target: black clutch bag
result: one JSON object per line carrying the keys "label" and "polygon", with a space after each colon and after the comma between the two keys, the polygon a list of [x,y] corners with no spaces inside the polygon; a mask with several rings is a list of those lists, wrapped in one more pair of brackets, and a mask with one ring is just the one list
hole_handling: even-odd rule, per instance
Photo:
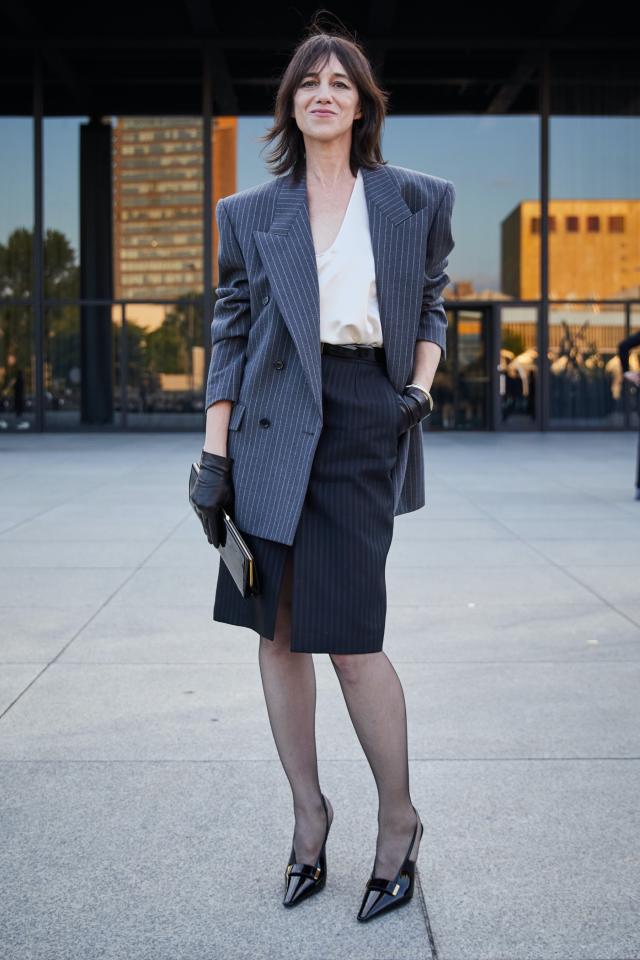
{"label": "black clutch bag", "polygon": [[[238,528],[227,512],[223,508],[223,517],[224,521],[221,541],[217,549],[243,598],[256,595],[260,592],[256,562]],[[194,486],[199,473],[199,464],[193,462],[191,469],[189,487],[189,501],[199,517],[198,509],[191,499]]]}

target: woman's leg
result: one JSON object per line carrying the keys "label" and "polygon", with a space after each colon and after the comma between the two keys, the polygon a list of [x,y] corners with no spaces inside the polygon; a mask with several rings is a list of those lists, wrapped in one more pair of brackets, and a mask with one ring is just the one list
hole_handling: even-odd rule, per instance
{"label": "woman's leg", "polygon": [[[373,870],[374,875],[392,879],[402,865],[416,822],[416,816],[410,799],[406,707],[403,689],[399,678],[387,655],[382,651],[374,654],[330,655],[339,680],[351,720],[375,778],[379,800],[376,857]],[[410,858],[416,859],[417,840]]]}
{"label": "woman's leg", "polygon": [[[290,652],[291,610],[291,552],[284,569],[273,640],[260,636],[259,664],[269,720],[280,759],[292,789],[295,820],[293,843],[298,862],[315,863],[325,837],[326,822],[318,775],[315,734],[316,682],[312,653]],[[333,817],[332,806],[327,798],[330,823]]]}

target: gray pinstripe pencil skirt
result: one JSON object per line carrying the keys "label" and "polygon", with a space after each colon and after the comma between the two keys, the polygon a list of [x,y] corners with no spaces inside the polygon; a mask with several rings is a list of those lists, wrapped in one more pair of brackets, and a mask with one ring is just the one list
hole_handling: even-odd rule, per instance
{"label": "gray pinstripe pencil skirt", "polygon": [[385,568],[393,533],[394,509],[391,473],[398,456],[400,406],[397,393],[388,377],[384,360],[322,354],[323,426],[314,457],[305,498],[292,546],[244,533],[256,559],[262,594],[244,600],[222,561],[220,563],[212,619],[247,627],[273,641],[278,603],[286,560],[291,559],[291,652],[351,654],[378,652],[382,650],[387,606]]}

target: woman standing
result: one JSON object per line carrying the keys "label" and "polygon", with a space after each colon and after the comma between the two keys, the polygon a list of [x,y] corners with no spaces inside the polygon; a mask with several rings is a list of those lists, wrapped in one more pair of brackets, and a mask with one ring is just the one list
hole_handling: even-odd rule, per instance
{"label": "woman standing", "polygon": [[444,271],[453,242],[450,225],[455,194],[452,182],[382,162],[379,140],[388,98],[374,80],[371,66],[357,43],[323,31],[306,38],[295,51],[279,85],[273,126],[264,139],[276,142],[271,158],[277,178],[219,201],[215,210],[219,233],[219,285],[212,326],[213,348],[206,393],[207,421],[200,476],[194,495],[210,542],[219,546],[221,507],[231,513],[255,555],[261,593],[244,600],[221,561],[213,614],[215,620],[246,626],[259,633],[259,663],[270,724],[280,758],[292,789],[295,826],[290,857],[285,872],[285,906],[294,906],[324,887],[327,872],[325,847],[334,811],[319,785],[315,737],[316,684],[312,653],[330,654],[351,719],[374,776],[379,798],[376,855],[357,918],[365,921],[408,902],[413,895],[415,863],[424,826],[410,798],[405,699],[400,680],[382,648],[386,613],[385,567],[395,516],[425,505],[421,421],[432,411],[430,388],[439,360],[446,350],[446,319],[441,294],[449,279]]}

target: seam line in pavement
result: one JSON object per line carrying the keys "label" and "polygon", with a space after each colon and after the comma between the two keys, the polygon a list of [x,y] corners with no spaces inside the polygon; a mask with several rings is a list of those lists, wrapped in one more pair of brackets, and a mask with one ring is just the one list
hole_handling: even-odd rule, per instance
{"label": "seam line in pavement", "polygon": [[436,942],[431,925],[425,896],[421,880],[421,872],[418,866],[416,866],[416,883],[418,890],[418,894],[421,910],[425,924],[432,960],[439,960]]}
{"label": "seam line in pavement", "polygon": [[47,671],[81,634],[83,630],[87,627],[135,575],[155,552],[161,548],[164,544],[183,523],[190,514],[187,510],[182,518],[150,552],[147,556],[131,569],[130,573],[98,607],[92,614],[76,631],[57,653],[36,675],[30,682],[7,706],[0,714],[0,722],[5,716],[12,709],[37,682],[43,674]]}
{"label": "seam line in pavement", "polygon": [[[88,758],[72,759],[65,757],[47,759],[41,758],[14,758],[0,757],[0,764],[6,763],[79,764],[87,763],[122,764],[172,764],[176,765],[201,764],[239,765],[244,764],[270,764],[279,765],[280,761],[267,758],[253,757],[238,757],[232,760],[212,758],[205,759],[147,758],[138,759],[126,758]],[[640,760],[640,756],[618,757],[584,757],[470,757],[455,758],[427,757],[410,758],[410,763],[486,763],[539,762],[543,763],[558,762],[636,762]],[[359,763],[368,763],[367,759],[353,758],[319,758],[319,762],[326,765],[346,763],[351,765]]]}

